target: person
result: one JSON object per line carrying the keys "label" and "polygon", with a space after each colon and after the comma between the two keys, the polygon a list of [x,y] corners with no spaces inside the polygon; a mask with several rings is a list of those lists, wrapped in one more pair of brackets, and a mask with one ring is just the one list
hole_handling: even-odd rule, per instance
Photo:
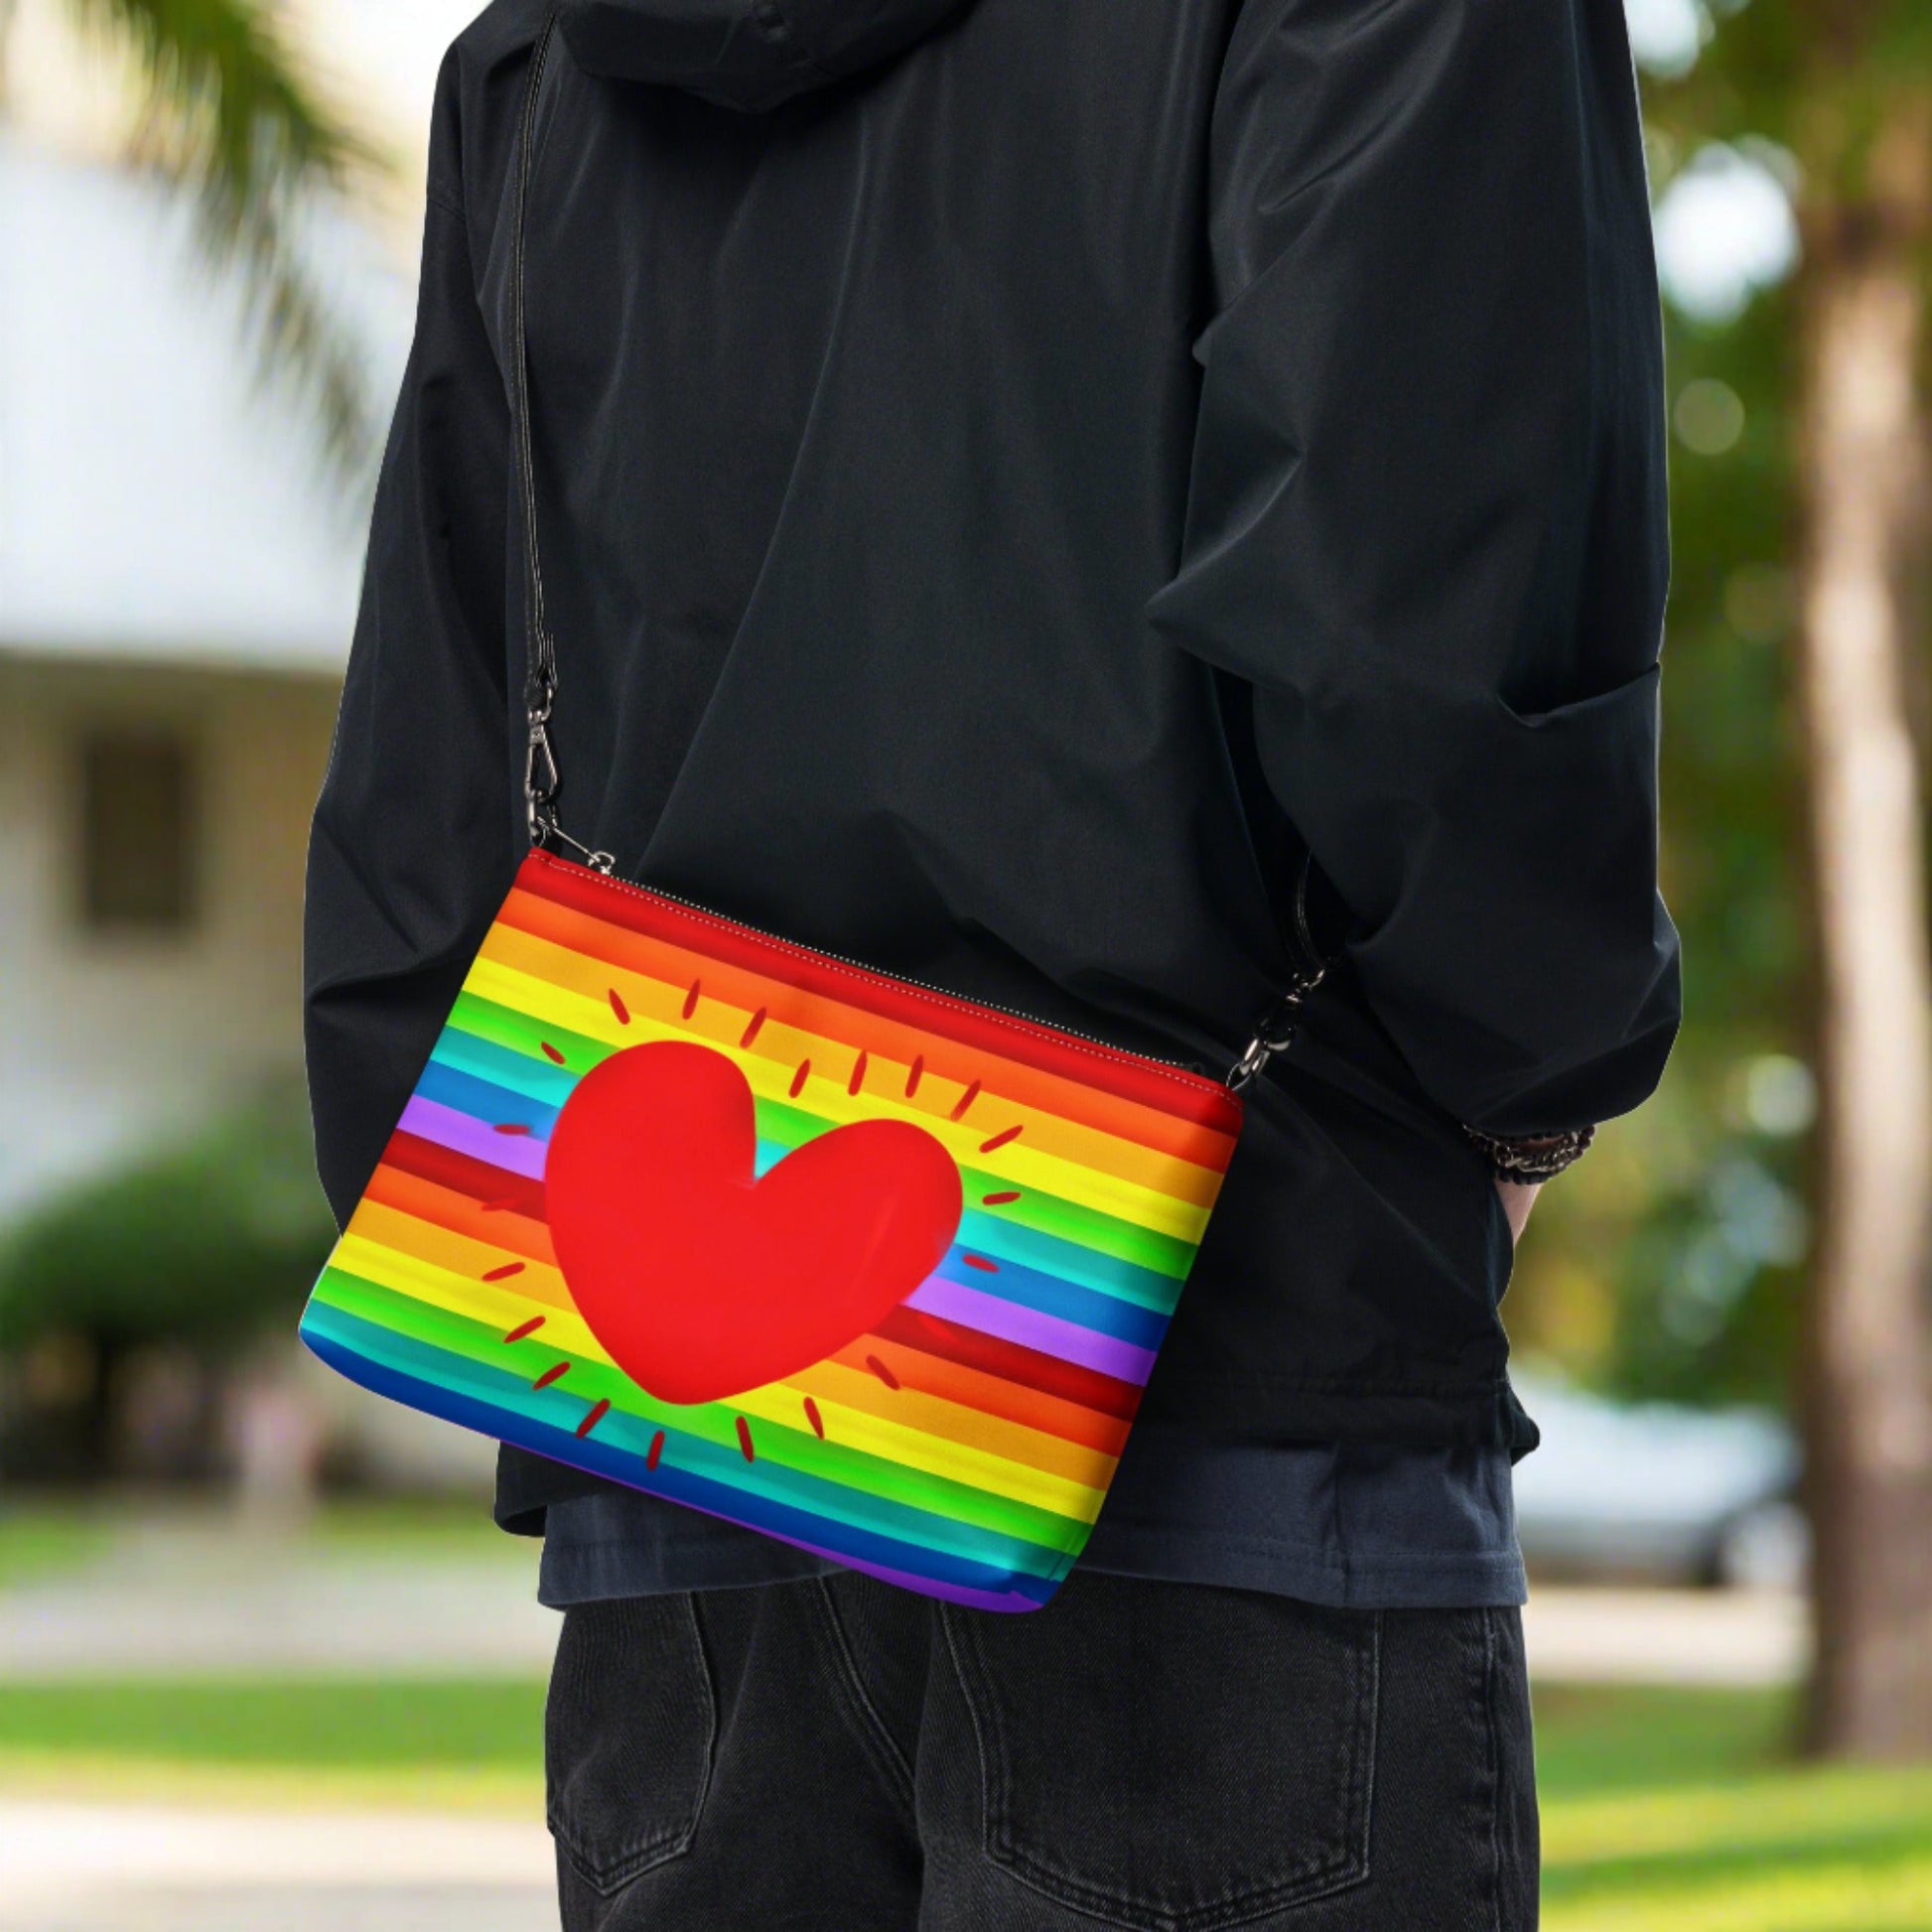
{"label": "person", "polygon": [[524,850],[522,699],[530,572],[513,457],[510,302],[520,118],[532,70],[526,351],[565,830],[634,879],[801,943],[1218,1074],[1297,972],[1329,962],[1293,1045],[1252,1085],[1236,1158],[1088,1551],[1055,1600],[1024,1617],[946,1607],[695,1513],[505,1450],[497,1520],[544,1539],[542,1596],[565,1611],[547,1718],[550,1805],[568,1932],[1304,1928],[1509,1932],[1536,1922],[1537,1831],[1509,1466],[1536,1439],[1509,1387],[1499,1305],[1532,1189],[1656,1084],[1678,1022],[1677,948],[1656,885],[1657,659],[1667,572],[1660,334],[1638,107],[1619,0],[496,0],[455,43],[435,96],[418,325],[375,502],[364,593],[308,874],[308,1046],[320,1167],[339,1216],[355,1201]]}

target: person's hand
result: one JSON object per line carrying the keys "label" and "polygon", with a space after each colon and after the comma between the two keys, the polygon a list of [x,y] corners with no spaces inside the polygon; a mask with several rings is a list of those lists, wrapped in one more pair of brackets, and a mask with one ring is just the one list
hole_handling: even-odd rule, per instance
{"label": "person's hand", "polygon": [[1526,1183],[1497,1178],[1495,1184],[1502,1202],[1511,1233],[1513,1243],[1519,1242],[1543,1183]]}

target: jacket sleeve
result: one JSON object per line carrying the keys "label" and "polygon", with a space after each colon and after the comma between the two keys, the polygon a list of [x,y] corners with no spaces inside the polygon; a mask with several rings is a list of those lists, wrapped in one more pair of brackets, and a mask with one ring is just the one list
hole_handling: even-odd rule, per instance
{"label": "jacket sleeve", "polygon": [[516,865],[516,779],[505,639],[507,417],[503,380],[480,312],[457,171],[452,62],[438,94],[416,331],[377,484],[359,613],[328,771],[311,832],[305,922],[306,1048],[319,1171],[339,1222],[345,1218],[378,1160]]}
{"label": "jacket sleeve", "polygon": [[1619,0],[1244,0],[1213,110],[1209,221],[1215,313],[1195,348],[1203,373],[1182,557],[1150,614],[1169,637],[1254,685],[1256,745],[1269,782],[1352,916],[1349,953],[1363,993],[1431,1097],[1454,1117],[1500,1136],[1557,1132],[1631,1109],[1655,1086],[1677,1027],[1677,940],[1657,892],[1657,654],[1667,574],[1660,327],[1637,103]]}

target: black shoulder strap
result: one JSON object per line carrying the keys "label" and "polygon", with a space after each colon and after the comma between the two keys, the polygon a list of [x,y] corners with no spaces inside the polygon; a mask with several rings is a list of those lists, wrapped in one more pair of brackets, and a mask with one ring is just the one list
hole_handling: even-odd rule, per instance
{"label": "black shoulder strap", "polygon": [[548,731],[557,687],[557,652],[546,615],[533,453],[526,326],[527,213],[534,155],[537,104],[556,24],[555,10],[548,15],[533,49],[519,123],[509,288],[511,410],[528,578],[525,704],[528,728],[524,790],[529,836],[534,847],[557,841],[576,848],[591,865],[609,873],[613,856],[584,847],[560,828],[555,804],[562,779]]}
{"label": "black shoulder strap", "polygon": [[528,201],[533,162],[536,109],[556,18],[554,12],[547,18],[534,47],[519,123],[516,190],[511,245],[510,284],[511,381],[518,481],[521,493],[529,577],[528,674],[532,686],[554,687],[556,667],[554,642],[546,622],[531,432],[526,330],[526,240]]}

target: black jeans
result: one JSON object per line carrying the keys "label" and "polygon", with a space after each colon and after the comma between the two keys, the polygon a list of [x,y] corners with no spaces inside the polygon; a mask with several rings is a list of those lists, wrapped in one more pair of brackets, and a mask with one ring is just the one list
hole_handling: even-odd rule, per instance
{"label": "black jeans", "polygon": [[1538,1853],[1528,1693],[1516,1610],[1345,1611],[1255,1593],[1077,1574],[1042,1611],[1013,1617],[947,1608],[858,1576],[593,1603],[567,1611],[549,1700],[547,1754],[565,1932],[1092,1932],[1096,1924],[1142,1931],[1516,1932],[1535,1926]]}

